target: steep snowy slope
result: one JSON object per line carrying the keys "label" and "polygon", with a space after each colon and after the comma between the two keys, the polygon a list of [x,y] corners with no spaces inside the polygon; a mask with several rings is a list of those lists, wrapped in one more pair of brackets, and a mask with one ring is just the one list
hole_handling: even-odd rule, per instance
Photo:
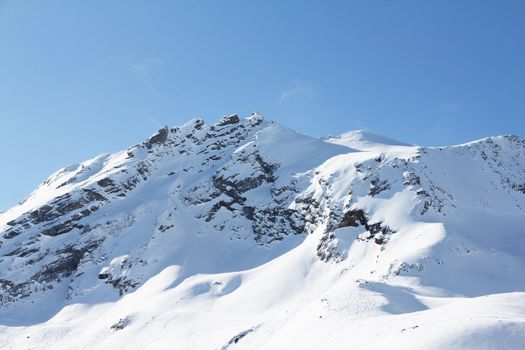
{"label": "steep snowy slope", "polygon": [[104,155],[57,171],[17,206],[0,215],[0,341],[7,348],[127,349],[134,348],[218,349],[241,348],[424,348],[522,348],[525,341],[525,160],[525,142],[516,136],[498,136],[452,147],[426,148],[410,145],[360,130],[321,140],[302,135],[255,115],[243,120],[235,115],[225,117],[212,126],[195,119],[179,127],[162,129],[145,142],[113,155]]}

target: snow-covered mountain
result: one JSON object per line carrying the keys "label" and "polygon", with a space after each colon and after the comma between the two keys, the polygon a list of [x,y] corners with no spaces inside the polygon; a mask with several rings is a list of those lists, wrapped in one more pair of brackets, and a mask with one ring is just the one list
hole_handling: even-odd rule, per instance
{"label": "snow-covered mountain", "polygon": [[144,142],[116,154],[107,154],[58,170],[15,208],[0,214],[0,344],[6,349],[349,349],[493,349],[522,349],[525,345],[525,141],[516,136],[497,136],[451,147],[429,148],[414,146],[360,130],[322,139],[304,136],[254,114],[246,119],[228,115],[212,126],[197,118],[179,127],[164,128]]}

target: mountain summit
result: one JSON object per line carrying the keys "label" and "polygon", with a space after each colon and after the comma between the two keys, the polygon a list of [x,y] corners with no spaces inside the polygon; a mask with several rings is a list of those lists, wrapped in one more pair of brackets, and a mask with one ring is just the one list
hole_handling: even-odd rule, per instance
{"label": "mountain summit", "polygon": [[368,131],[362,130],[357,130],[348,132],[336,137],[329,137],[325,138],[327,142],[343,145],[351,147],[362,150],[366,150],[372,148],[382,147],[389,146],[401,146],[410,147],[414,145],[412,145],[394,140]]}
{"label": "mountain summit", "polygon": [[17,206],[0,214],[0,340],[4,348],[65,349],[149,348],[214,349],[350,348],[375,349],[394,346],[408,349],[493,348],[504,342],[510,349],[520,349],[525,342],[525,229],[525,141],[516,136],[498,136],[452,147],[426,148],[399,142],[363,130],[320,139],[302,135],[255,114],[243,120],[238,115],[225,116],[213,125],[196,118],[179,127],[165,127],[141,143],[114,154],[104,154],[87,161],[58,170]]}

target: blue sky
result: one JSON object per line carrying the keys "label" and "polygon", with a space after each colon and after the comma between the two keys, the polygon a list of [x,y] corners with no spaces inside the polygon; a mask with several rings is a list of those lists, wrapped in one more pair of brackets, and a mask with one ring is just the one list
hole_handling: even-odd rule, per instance
{"label": "blue sky", "polygon": [[60,167],[90,158],[100,153],[116,151],[140,142],[163,125],[177,125],[193,117],[214,121],[222,115],[234,113],[247,117],[253,110],[284,125],[313,136],[333,135],[352,129],[366,129],[407,142],[430,146],[459,143],[495,134],[525,134],[525,1],[385,1],[175,1],[20,1],[0,0],[0,157],[2,164],[0,175],[0,208],[8,208],[24,197],[49,175]]}

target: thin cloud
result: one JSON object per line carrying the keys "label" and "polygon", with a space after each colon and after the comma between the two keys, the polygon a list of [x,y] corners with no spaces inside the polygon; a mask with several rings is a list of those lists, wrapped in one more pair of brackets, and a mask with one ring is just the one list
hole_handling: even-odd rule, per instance
{"label": "thin cloud", "polygon": [[287,99],[296,96],[301,96],[310,97],[315,95],[316,91],[310,83],[302,82],[295,82],[290,84],[281,91],[280,98],[280,103]]}
{"label": "thin cloud", "polygon": [[372,130],[369,126],[364,120],[357,118],[351,118],[351,120],[350,124],[353,129],[357,130],[361,130],[372,131]]}
{"label": "thin cloud", "polygon": [[156,91],[154,80],[154,72],[160,68],[163,64],[163,61],[159,58],[154,57],[150,58],[146,58],[139,62],[137,62],[132,65],[132,69],[143,81],[146,86],[151,90]]}

